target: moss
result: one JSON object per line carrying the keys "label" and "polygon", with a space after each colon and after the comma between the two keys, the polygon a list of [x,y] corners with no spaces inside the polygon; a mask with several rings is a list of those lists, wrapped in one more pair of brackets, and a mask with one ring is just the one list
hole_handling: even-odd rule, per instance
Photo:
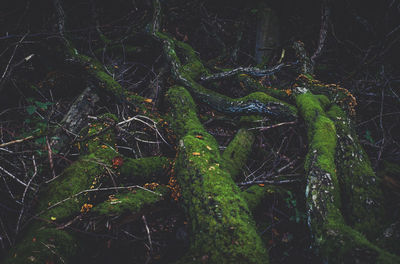
{"label": "moss", "polygon": [[170,114],[170,118],[169,122],[174,128],[174,132],[179,138],[182,137],[190,131],[194,131],[198,130],[200,133],[204,133],[204,130],[201,125],[197,117],[196,106],[192,98],[186,89],[179,86],[175,86],[170,88],[166,95],[170,107],[174,107],[175,111]]}
{"label": "moss", "polygon": [[[258,113],[267,114],[274,117],[279,117],[289,119],[293,119],[297,117],[297,112],[296,108],[284,102],[260,92],[256,92],[248,95],[242,98],[233,99],[208,89],[199,84],[195,80],[200,77],[200,75],[205,74],[205,70],[200,60],[198,59],[193,50],[189,45],[174,40],[170,37],[168,35],[157,32],[156,35],[164,44],[164,52],[172,67],[172,73],[175,79],[187,88],[195,98],[209,105],[218,111],[231,114],[241,114]],[[182,66],[182,61],[177,54],[175,50],[176,46],[180,46],[183,53],[184,53],[186,62]]]}
{"label": "moss", "polygon": [[33,228],[35,232],[32,231],[25,236],[24,240],[18,243],[18,247],[11,249],[9,258],[5,260],[4,264],[35,263],[71,263],[75,255],[78,253],[79,249],[73,236],[64,230],[59,230],[52,228]]}
{"label": "moss", "polygon": [[277,186],[271,186],[269,185],[265,186],[253,185],[241,192],[242,197],[245,199],[250,211],[254,211],[254,210],[261,202],[265,197],[272,194],[277,194],[282,195],[287,192],[283,189]]}
{"label": "moss", "polygon": [[91,75],[91,77],[98,83],[94,83],[100,91],[104,91],[113,95],[119,100],[125,99],[131,104],[135,104],[136,107],[143,108],[142,103],[146,99],[140,96],[131,94],[127,91],[105,71],[104,66],[97,60],[88,56],[79,53],[71,44],[67,44],[66,51],[67,49],[67,55],[73,63],[80,65],[85,71]]}
{"label": "moss", "polygon": [[[111,164],[112,158],[117,154],[109,146],[114,146],[114,139],[111,129],[105,132],[87,142],[89,153],[81,157],[64,171],[62,175],[47,186],[39,202],[38,208],[42,222],[36,222],[30,227],[28,232],[20,243],[11,251],[9,256],[6,261],[10,263],[30,263],[26,258],[32,256],[36,263],[45,263],[49,259],[55,263],[64,263],[60,259],[60,257],[66,260],[72,259],[77,251],[76,241],[74,237],[65,231],[56,229],[57,223],[80,212],[82,204],[87,201],[87,196],[83,195],[73,196],[82,191],[90,188],[94,181],[98,181],[104,172],[104,164]],[[95,123],[89,129],[88,134],[93,135],[106,129],[109,124]],[[52,208],[47,209],[59,202],[62,202]],[[107,117],[115,118],[112,115]],[[44,246],[45,243],[48,247]]]}
{"label": "moss", "polygon": [[[306,170],[310,170],[312,166],[317,166],[322,170],[329,173],[335,178],[336,172],[335,164],[336,132],[334,124],[326,115],[320,102],[316,96],[310,93],[307,93],[296,96],[296,102],[306,123],[309,143],[309,153],[307,157],[305,166]],[[317,155],[317,160],[313,160],[313,155]],[[317,162],[317,164],[311,163],[313,162]]]}
{"label": "moss", "polygon": [[332,263],[399,263],[400,258],[376,246],[366,239],[364,235],[349,226],[345,224],[340,212],[337,208],[329,208],[330,215],[328,216],[323,228],[324,235],[321,234],[319,241],[321,248],[321,254],[327,262]]}
{"label": "moss", "polygon": [[120,176],[129,179],[129,181],[133,181],[138,183],[148,181],[150,180],[152,175],[156,175],[158,177],[165,174],[166,170],[170,165],[170,160],[165,157],[148,157],[146,158],[133,159],[131,158],[124,158],[122,166],[120,168]]}
{"label": "moss", "polygon": [[[305,165],[307,176],[306,198],[307,206],[308,220],[314,239],[314,244],[319,254],[325,262],[336,263],[396,263],[399,261],[396,256],[390,254],[374,245],[361,233],[346,224],[340,210],[341,206],[340,200],[339,183],[337,177],[335,164],[336,130],[333,122],[323,110],[323,102],[311,93],[308,92],[297,96],[296,101],[302,115],[306,122],[308,132],[309,148]],[[340,133],[340,127],[337,128]]]}
{"label": "moss", "polygon": [[268,94],[268,95],[273,97],[290,103],[291,99],[290,95],[283,90],[285,89],[281,89],[274,87],[266,87],[263,85],[258,81],[250,76],[243,74],[238,74],[237,79],[241,85],[242,86],[248,89],[253,92],[262,92]]}
{"label": "moss", "polygon": [[[110,146],[114,146],[114,139],[110,129],[105,133],[103,133],[92,139],[87,142],[89,154],[83,156],[77,161],[71,165],[65,170],[60,178],[54,181],[47,187],[39,205],[39,211],[46,211],[40,217],[50,220],[52,217],[61,220],[74,214],[79,213],[82,205],[87,199],[86,195],[81,195],[68,200],[49,210],[45,209],[50,206],[69,197],[78,193],[83,190],[89,189],[93,181],[98,181],[104,172],[105,168],[102,164],[106,164],[110,165],[113,158],[118,155]],[[97,133],[107,128],[107,124],[95,123],[89,128],[88,135],[97,135]]]}
{"label": "moss", "polygon": [[163,199],[164,195],[168,193],[168,188],[165,186],[159,186],[151,192],[143,189],[135,189],[129,192],[125,193],[116,194],[113,198],[106,201],[95,206],[92,211],[101,215],[111,216],[116,215],[120,215],[126,213],[134,214],[138,213],[142,210],[151,206]]}
{"label": "moss", "polygon": [[173,128],[178,131],[181,139],[176,167],[177,178],[182,190],[183,203],[191,223],[192,236],[189,256],[190,262],[199,263],[206,257],[209,263],[268,263],[267,253],[256,231],[255,226],[247,205],[238,188],[227,171],[220,168],[221,160],[216,140],[204,130],[197,117],[194,103],[189,93],[183,87],[172,87],[168,93],[167,99],[171,106],[171,114],[174,120],[172,124]]}
{"label": "moss", "polygon": [[240,129],[237,133],[234,138],[229,144],[225,150],[222,156],[223,163],[221,164],[223,169],[229,172],[232,178],[235,180],[238,178],[240,171],[241,173],[242,168],[246,163],[248,157],[252,149],[252,146],[255,138],[254,133],[246,129]]}
{"label": "moss", "polygon": [[384,222],[383,195],[380,186],[380,180],[375,174],[369,161],[368,157],[362,147],[355,132],[351,121],[347,114],[338,105],[333,105],[327,114],[334,120],[337,132],[338,140],[337,154],[335,158],[338,170],[338,175],[343,201],[342,203],[346,221],[357,230],[367,235],[368,238],[373,239],[381,233]]}

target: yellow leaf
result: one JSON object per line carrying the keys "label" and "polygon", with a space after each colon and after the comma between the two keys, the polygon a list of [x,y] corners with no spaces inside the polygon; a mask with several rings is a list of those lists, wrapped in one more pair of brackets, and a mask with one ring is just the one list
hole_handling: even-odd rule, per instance
{"label": "yellow leaf", "polygon": [[152,103],[152,99],[145,99],[144,102],[151,103]]}
{"label": "yellow leaf", "polygon": [[57,220],[56,219],[56,217],[52,216],[50,219],[53,221]]}
{"label": "yellow leaf", "polygon": [[212,148],[208,146],[205,147],[209,150],[212,150]]}

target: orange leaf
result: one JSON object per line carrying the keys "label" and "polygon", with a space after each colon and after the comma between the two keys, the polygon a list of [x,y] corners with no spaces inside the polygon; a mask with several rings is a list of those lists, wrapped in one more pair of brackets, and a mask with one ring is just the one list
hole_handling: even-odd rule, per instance
{"label": "orange leaf", "polygon": [[203,136],[199,135],[194,136],[199,139],[203,139]]}
{"label": "orange leaf", "polygon": [[112,161],[112,165],[115,167],[121,166],[123,163],[123,158],[120,156],[116,156],[118,157],[114,157]]}
{"label": "orange leaf", "polygon": [[192,155],[196,156],[200,156],[200,153],[198,152],[193,152]]}
{"label": "orange leaf", "polygon": [[266,185],[264,184],[257,184],[261,187],[264,187]]}
{"label": "orange leaf", "polygon": [[151,103],[152,103],[152,99],[145,99],[144,102]]}

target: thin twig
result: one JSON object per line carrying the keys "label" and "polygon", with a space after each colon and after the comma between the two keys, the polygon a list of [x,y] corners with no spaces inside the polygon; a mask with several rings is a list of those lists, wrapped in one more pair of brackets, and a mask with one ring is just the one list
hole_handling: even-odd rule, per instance
{"label": "thin twig", "polygon": [[271,75],[276,73],[280,71],[282,68],[291,66],[294,64],[285,64],[281,63],[265,70],[253,67],[241,67],[228,71],[205,76],[200,78],[200,80],[205,82],[208,81],[214,81],[220,79],[226,78],[239,74],[245,74],[258,77]]}
{"label": "thin twig", "polygon": [[27,32],[20,40],[16,45],[5,69],[0,80],[0,84],[1,84],[6,76],[7,73],[11,63],[19,46],[23,41],[25,39],[29,32]]}
{"label": "thin twig", "polygon": [[301,180],[299,179],[295,179],[291,180],[272,180],[274,181],[268,180],[263,180],[251,181],[239,183],[237,184],[240,186],[252,185],[259,184],[278,185],[284,184],[288,184],[297,182],[301,182]]}
{"label": "thin twig", "polygon": [[0,170],[1,170],[16,181],[22,185],[29,188],[34,191],[36,190],[33,187],[29,186],[25,183],[13,175],[5,169],[4,168],[0,166]]}
{"label": "thin twig", "polygon": [[143,214],[142,218],[145,225],[146,230],[149,243],[149,248],[150,252],[149,257],[146,262],[147,263],[149,262],[153,251],[152,242],[150,232],[145,216]]}
{"label": "thin twig", "polygon": [[1,144],[0,143],[0,147],[4,147],[14,144],[19,143],[29,140],[36,138],[33,136],[29,136],[24,138],[11,141]]}
{"label": "thin twig", "polygon": [[22,205],[22,206],[18,219],[15,231],[16,235],[18,234],[20,225],[20,222],[22,218],[24,212],[25,206],[24,202],[25,198],[28,188],[33,180],[36,176],[38,171],[34,155],[32,156],[32,160],[34,167],[34,172],[25,189],[23,193],[21,201]]}
{"label": "thin twig", "polygon": [[261,131],[265,131],[269,129],[274,128],[285,125],[292,125],[297,123],[297,121],[292,121],[290,122],[284,122],[268,126],[250,128],[247,130],[252,130],[259,129]]}

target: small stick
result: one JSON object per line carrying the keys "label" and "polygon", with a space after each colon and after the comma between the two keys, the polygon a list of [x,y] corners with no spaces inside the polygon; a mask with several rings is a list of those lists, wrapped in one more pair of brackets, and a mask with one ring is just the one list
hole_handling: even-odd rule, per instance
{"label": "small stick", "polygon": [[29,136],[25,138],[24,138],[11,141],[1,144],[0,143],[0,147],[4,147],[14,144],[19,143],[32,139],[34,139],[34,136]]}
{"label": "small stick", "polygon": [[145,216],[143,214],[142,218],[145,225],[146,230],[148,238],[149,243],[150,255],[152,254],[153,250],[152,243],[151,239],[150,232]]}
{"label": "small stick", "polygon": [[292,180],[283,180],[277,181],[265,180],[253,181],[238,183],[239,186],[243,186],[259,184],[277,185],[293,183],[297,182],[301,182],[301,180],[299,179],[294,179]]}
{"label": "small stick", "polygon": [[19,231],[20,222],[24,212],[25,206],[24,201],[28,188],[33,180],[37,174],[37,168],[35,158],[33,154],[32,159],[32,160],[34,167],[34,173],[28,183],[23,193],[22,199],[21,200],[22,206],[18,219],[15,232],[16,234],[17,235]]}

